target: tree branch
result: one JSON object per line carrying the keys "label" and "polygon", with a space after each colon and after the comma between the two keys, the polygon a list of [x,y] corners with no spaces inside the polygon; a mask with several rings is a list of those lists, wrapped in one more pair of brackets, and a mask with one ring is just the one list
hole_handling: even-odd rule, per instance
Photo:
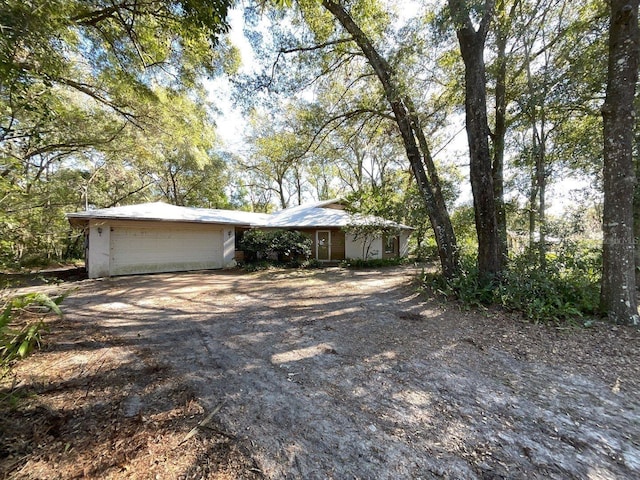
{"label": "tree branch", "polygon": [[331,41],[316,45],[305,47],[298,47],[286,49],[280,49],[278,53],[284,54],[313,51],[322,49],[331,46],[346,43],[353,42],[353,37],[349,37],[347,38],[340,39],[333,41]]}
{"label": "tree branch", "polygon": [[129,122],[141,129],[143,128],[138,122],[134,114],[125,110],[114,102],[110,100],[104,95],[95,90],[93,86],[73,80],[65,78],[57,78],[56,80],[61,83],[77,90],[83,93],[104,105],[112,109],[119,114]]}
{"label": "tree branch", "polygon": [[79,25],[95,27],[99,23],[111,17],[115,14],[117,14],[124,9],[130,10],[131,9],[135,10],[137,5],[137,1],[131,2],[125,2],[114,4],[102,9],[80,13],[72,17],[71,20]]}

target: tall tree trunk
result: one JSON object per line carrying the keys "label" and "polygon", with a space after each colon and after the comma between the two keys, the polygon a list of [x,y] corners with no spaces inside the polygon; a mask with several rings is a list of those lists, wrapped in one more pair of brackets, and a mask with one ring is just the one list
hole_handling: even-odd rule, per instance
{"label": "tall tree trunk", "polygon": [[288,208],[287,207],[287,201],[285,197],[284,186],[284,176],[278,176],[276,179],[278,198],[279,196],[280,205],[282,209]]}
{"label": "tall tree trunk", "polygon": [[636,83],[638,79],[638,62],[640,35],[638,25],[638,5],[640,0],[610,0],[609,52],[608,73],[606,99],[602,109],[604,124],[604,156],[603,269],[601,292],[601,307],[613,322],[636,325],[640,324],[636,301],[633,223],[633,197],[635,180],[632,154],[633,128],[635,121],[634,100]]}
{"label": "tall tree trunk", "polygon": [[496,215],[500,240],[500,254],[502,255],[504,264],[508,263],[508,245],[506,212],[504,198],[504,165],[505,143],[507,128],[507,41],[519,4],[518,0],[513,1],[507,13],[507,0],[497,0],[495,5],[496,15],[496,44],[497,54],[496,63],[497,67],[495,93],[495,119],[494,132],[492,137],[493,151],[493,161],[492,172],[494,187],[494,194],[496,205]]}
{"label": "tall tree trunk", "polygon": [[636,181],[634,191],[633,211],[634,225],[635,255],[635,271],[636,289],[640,289],[640,184],[637,180],[640,176],[640,162],[638,158],[640,150],[640,131],[636,131],[635,142],[635,152],[634,165]]}
{"label": "tall tree trunk", "polygon": [[[546,161],[545,138],[545,128],[544,105],[542,107],[540,126],[540,137],[538,138],[536,156],[536,180],[538,187],[538,207],[539,237],[538,248],[539,262],[541,267],[546,267],[546,231],[547,227],[546,216]],[[537,130],[534,126],[534,134],[537,134]]]}
{"label": "tall tree trunk", "polygon": [[[402,138],[409,162],[427,209],[438,247],[439,256],[444,276],[450,279],[458,274],[459,268],[457,245],[450,219],[444,200],[439,189],[432,187],[439,184],[429,153],[421,151],[416,141],[416,133],[425,138],[417,119],[416,112],[411,109],[412,103],[406,94],[402,93],[399,83],[394,77],[394,73],[390,65],[377,51],[370,40],[341,5],[330,0],[322,0],[322,4],[340,23],[352,36],[354,40],[366,57],[382,85],[387,99],[391,107]],[[425,170],[425,162],[431,175],[430,179]]]}
{"label": "tall tree trunk", "polygon": [[470,155],[470,177],[474,202],[475,221],[478,240],[478,266],[480,283],[488,285],[501,275],[505,260],[501,254],[501,244],[498,224],[493,177],[492,161],[489,146],[489,130],[487,114],[486,89],[486,77],[484,57],[484,48],[489,25],[494,7],[493,0],[485,0],[484,14],[477,32],[473,26],[465,0],[449,0],[449,7],[454,21],[461,52],[465,67],[465,100],[466,126]]}
{"label": "tall tree trunk", "polygon": [[178,188],[176,180],[177,172],[170,167],[169,168],[169,172],[171,183],[169,187],[170,188],[172,200],[174,205],[178,206],[182,206],[179,200],[178,195]]}
{"label": "tall tree trunk", "polygon": [[303,201],[302,196],[302,181],[300,172],[298,168],[296,168],[295,173],[296,186],[297,194],[297,203],[298,205],[302,205]]}
{"label": "tall tree trunk", "polygon": [[538,191],[537,182],[535,173],[535,169],[532,165],[531,176],[531,186],[529,194],[529,202],[528,217],[529,223],[528,227],[529,243],[529,247],[532,252],[535,245],[536,239],[535,233],[536,231],[536,225],[537,211],[536,202]]}
{"label": "tall tree trunk", "polygon": [[[497,66],[495,100],[495,124],[493,138],[493,159],[492,172],[497,225],[500,242],[500,254],[505,264],[508,258],[507,226],[504,199],[504,163],[505,141],[507,128],[506,115],[506,76],[507,72],[506,49],[506,33],[502,27],[498,29],[496,41],[497,51]],[[502,9],[505,2],[501,2]]]}
{"label": "tall tree trunk", "polygon": [[[535,224],[537,217],[539,235],[537,244],[538,262],[543,269],[546,265],[546,179],[546,111],[547,83],[545,74],[541,93],[534,85],[531,70],[531,63],[529,39],[525,37],[524,44],[525,64],[528,93],[528,114],[531,126],[532,137],[531,141],[532,161],[534,172],[532,176],[532,190],[530,198],[530,245],[533,245],[533,237],[535,233]],[[545,67],[549,66],[547,61]]]}

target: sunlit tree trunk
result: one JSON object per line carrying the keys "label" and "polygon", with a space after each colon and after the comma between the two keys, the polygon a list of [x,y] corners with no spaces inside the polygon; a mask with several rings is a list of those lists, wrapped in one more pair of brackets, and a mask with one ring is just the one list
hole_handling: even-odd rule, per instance
{"label": "sunlit tree trunk", "polygon": [[296,168],[294,173],[295,175],[296,190],[297,200],[297,205],[302,205],[303,203],[302,192],[302,176],[299,168],[300,167]]}
{"label": "sunlit tree trunk", "polygon": [[279,174],[276,179],[277,191],[278,196],[280,204],[280,207],[283,209],[287,208],[287,200],[285,196],[284,178],[284,174]]}
{"label": "sunlit tree trunk", "polygon": [[507,85],[507,66],[508,62],[507,47],[510,33],[512,36],[513,22],[520,4],[519,0],[496,0],[495,7],[495,20],[494,24],[496,49],[495,72],[495,121],[494,130],[492,135],[493,159],[492,173],[496,206],[496,213],[500,243],[500,252],[503,258],[503,262],[507,263],[509,255],[507,229],[507,220],[504,196],[504,163],[507,129],[507,96],[508,92]]}
{"label": "sunlit tree trunk", "polygon": [[[526,73],[527,91],[528,100],[526,106],[527,117],[531,131],[531,163],[532,167],[529,212],[529,227],[530,247],[536,246],[539,265],[544,268],[546,264],[547,247],[546,242],[547,223],[546,204],[547,178],[547,159],[546,154],[547,132],[547,102],[548,83],[547,74],[543,73],[541,84],[534,84],[532,69],[532,63],[531,48],[536,42],[528,38],[529,34],[525,33],[523,42],[524,52],[524,69]],[[541,69],[546,72],[549,67],[549,62],[545,54],[545,62]],[[542,45],[546,50],[546,41],[543,35]],[[536,243],[535,235],[537,226],[538,236]]]}
{"label": "sunlit tree trunk", "polygon": [[536,227],[536,218],[537,209],[536,204],[538,192],[535,173],[535,170],[532,166],[530,174],[530,183],[528,215],[528,223],[529,247],[533,250],[536,240],[536,235],[535,237]]}
{"label": "sunlit tree trunk", "polygon": [[608,73],[606,99],[602,109],[604,124],[604,155],[603,270],[601,292],[601,308],[613,322],[640,325],[636,302],[633,221],[633,197],[635,181],[632,153],[633,131],[635,120],[634,100],[636,83],[638,79],[638,60],[640,36],[638,25],[638,0],[610,0],[609,50]]}

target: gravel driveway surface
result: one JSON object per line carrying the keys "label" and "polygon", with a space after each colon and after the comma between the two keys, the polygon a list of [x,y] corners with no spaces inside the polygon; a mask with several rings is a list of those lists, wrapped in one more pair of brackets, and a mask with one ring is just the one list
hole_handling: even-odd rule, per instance
{"label": "gravel driveway surface", "polygon": [[[144,349],[169,368],[175,382],[188,385],[233,436],[245,445],[265,478],[284,479],[512,478],[603,479],[640,478],[640,407],[638,365],[639,331],[600,323],[591,329],[561,328],[528,324],[511,315],[497,312],[464,312],[454,305],[420,297],[413,283],[417,270],[411,266],[377,270],[272,271],[255,273],[213,272],[126,277],[86,282],[64,303],[68,320],[92,322],[129,345]],[[127,409],[144,409],[145,397],[131,395]]]}

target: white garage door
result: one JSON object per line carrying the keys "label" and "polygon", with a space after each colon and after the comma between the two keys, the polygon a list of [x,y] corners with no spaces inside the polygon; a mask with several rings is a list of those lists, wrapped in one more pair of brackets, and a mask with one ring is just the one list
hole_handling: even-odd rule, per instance
{"label": "white garage door", "polygon": [[206,225],[192,225],[186,224],[177,226],[171,225],[157,227],[153,226],[145,227],[132,226],[122,227],[113,227],[110,234],[110,248],[111,252],[110,275],[119,275],[219,268],[223,267],[223,233],[222,229]]}

